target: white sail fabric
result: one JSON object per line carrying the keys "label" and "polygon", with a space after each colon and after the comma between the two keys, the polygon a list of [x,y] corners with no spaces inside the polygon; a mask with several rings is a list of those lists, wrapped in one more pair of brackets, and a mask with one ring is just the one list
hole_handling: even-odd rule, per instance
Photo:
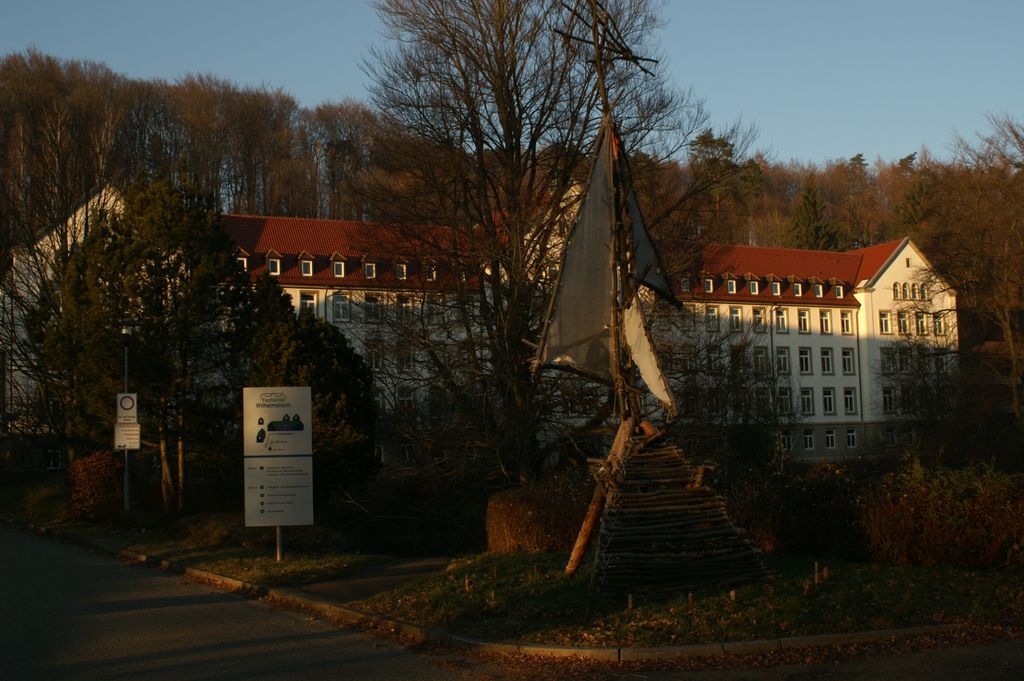
{"label": "white sail fabric", "polygon": [[574,227],[565,245],[564,258],[554,299],[553,308],[541,346],[540,362],[563,365],[603,378],[611,377],[610,333],[614,269],[613,265],[614,189],[612,174],[612,141],[606,129],[602,129],[588,187]]}
{"label": "white sail fabric", "polygon": [[623,337],[633,361],[638,368],[641,377],[648,388],[670,414],[674,414],[676,410],[673,396],[668,381],[663,372],[653,347],[638,299],[634,297],[623,313]]}

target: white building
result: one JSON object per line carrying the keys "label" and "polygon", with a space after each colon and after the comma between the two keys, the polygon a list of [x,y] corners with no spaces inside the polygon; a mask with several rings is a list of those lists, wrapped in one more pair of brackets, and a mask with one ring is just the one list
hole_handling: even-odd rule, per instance
{"label": "white building", "polygon": [[[715,357],[741,339],[755,372],[766,376],[765,386],[775,394],[762,396],[780,415],[792,415],[781,434],[782,447],[803,459],[843,458],[905,442],[913,436],[911,426],[919,410],[914,395],[920,376],[910,381],[911,367],[930,376],[948,376],[955,368],[957,337],[955,292],[935,278],[925,257],[908,237],[904,239],[844,253],[710,244],[693,254],[688,275],[682,279],[682,295],[695,323],[686,326],[683,343]],[[922,369],[920,359],[926,353],[928,366]]]}

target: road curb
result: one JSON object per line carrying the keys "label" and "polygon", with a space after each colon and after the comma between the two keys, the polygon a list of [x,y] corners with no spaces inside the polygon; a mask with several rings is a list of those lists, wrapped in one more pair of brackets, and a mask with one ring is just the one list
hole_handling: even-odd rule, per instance
{"label": "road curb", "polygon": [[82,536],[28,523],[26,528],[36,535],[47,535],[84,546],[131,561],[178,573],[225,588],[267,598],[286,607],[313,612],[333,621],[355,626],[378,628],[420,643],[429,642],[479,653],[505,655],[513,654],[552,659],[574,658],[607,662],[636,662],[674,659],[759,654],[789,649],[891,641],[901,637],[947,632],[962,628],[959,624],[930,625],[898,629],[873,630],[836,634],[823,634],[743,641],[734,641],[662,647],[576,647],[480,640],[361,611],[323,597],[315,596],[293,589],[273,588],[190,567],[185,567],[160,557],[107,546]]}

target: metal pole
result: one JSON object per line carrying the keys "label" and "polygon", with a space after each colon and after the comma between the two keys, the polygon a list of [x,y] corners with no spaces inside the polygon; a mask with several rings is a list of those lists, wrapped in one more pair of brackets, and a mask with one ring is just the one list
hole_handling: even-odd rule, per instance
{"label": "metal pole", "polygon": [[283,559],[282,526],[275,526],[276,544],[276,561],[280,563]]}
{"label": "metal pole", "polygon": [[[130,489],[129,461],[127,444],[126,442],[123,451],[124,462],[123,469],[123,489],[124,511],[129,512],[131,506]],[[124,392],[127,393],[129,388],[128,369],[128,340],[130,333],[130,327],[123,325],[122,330],[124,353]]]}

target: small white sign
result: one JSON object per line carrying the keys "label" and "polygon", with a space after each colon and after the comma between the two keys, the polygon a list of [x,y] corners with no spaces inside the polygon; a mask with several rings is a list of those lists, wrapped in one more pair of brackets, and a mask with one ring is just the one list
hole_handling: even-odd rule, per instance
{"label": "small white sign", "polygon": [[137,423],[137,393],[117,393],[117,423]]}
{"label": "small white sign", "polygon": [[115,432],[114,443],[115,449],[139,450],[141,442],[141,432],[139,423],[119,423],[115,423]]}
{"label": "small white sign", "polygon": [[309,525],[313,524],[312,456],[274,456],[270,457],[245,457],[245,525],[251,527]]}

